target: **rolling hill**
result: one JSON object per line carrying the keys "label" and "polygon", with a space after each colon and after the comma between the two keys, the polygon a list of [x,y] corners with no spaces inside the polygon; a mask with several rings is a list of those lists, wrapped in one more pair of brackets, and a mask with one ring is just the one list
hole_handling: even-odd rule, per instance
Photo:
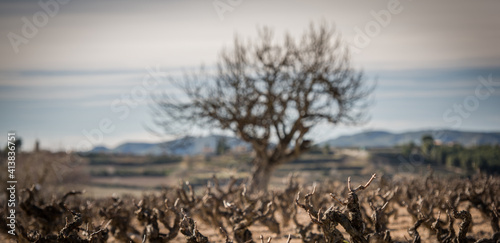
{"label": "rolling hill", "polygon": [[97,146],[89,152],[94,153],[104,153],[123,154],[146,155],[160,155],[164,154],[177,155],[185,155],[208,154],[215,153],[218,142],[224,140],[229,149],[233,149],[240,148],[238,149],[248,150],[250,149],[250,145],[237,138],[233,137],[216,135],[209,135],[211,136],[199,137],[187,137],[162,143],[144,143],[130,142],[124,143],[112,149],[107,148],[103,146]]}
{"label": "rolling hill", "polygon": [[[500,132],[472,132],[452,130],[439,130],[440,134],[433,130],[422,130],[400,133],[393,133],[385,131],[374,131],[364,132],[352,135],[342,136],[318,144],[322,146],[325,144],[335,147],[391,147],[411,142],[419,144],[423,135],[430,134],[434,134],[434,138],[444,143],[458,143],[467,146],[491,144],[500,144]],[[210,154],[215,152],[217,145],[220,140],[224,139],[227,146],[231,149],[239,148],[247,151],[251,150],[251,146],[238,138],[234,137],[215,135],[201,137],[189,137],[162,143],[146,143],[128,142],[111,149],[103,146],[97,146],[89,152],[98,153],[133,154],[136,155],[160,155],[162,154],[183,155]]]}
{"label": "rolling hill", "polygon": [[456,143],[468,146],[491,144],[500,144],[500,132],[472,132],[452,130],[422,130],[418,131],[415,131],[399,133],[394,133],[383,131],[374,131],[364,132],[352,135],[343,136],[320,143],[321,145],[326,144],[336,147],[390,147],[407,143],[412,142],[419,144],[423,136],[428,134],[433,135],[434,139],[439,140],[442,144]]}

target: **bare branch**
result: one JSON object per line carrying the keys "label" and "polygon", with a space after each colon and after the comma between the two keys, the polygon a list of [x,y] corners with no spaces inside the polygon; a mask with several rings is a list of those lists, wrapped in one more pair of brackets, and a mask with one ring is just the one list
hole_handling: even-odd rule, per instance
{"label": "bare branch", "polygon": [[[157,106],[153,114],[157,125],[173,132],[179,132],[179,126],[192,130],[193,125],[201,128],[212,127],[233,132],[237,136],[251,145],[256,154],[255,165],[271,170],[277,165],[292,161],[310,148],[311,141],[306,138],[312,128],[322,122],[334,125],[343,124],[357,124],[365,120],[368,97],[374,89],[365,86],[365,79],[361,71],[355,70],[351,65],[347,46],[343,43],[333,27],[323,24],[317,27],[312,24],[297,41],[289,35],[285,35],[284,42],[275,42],[272,30],[268,28],[260,29],[256,40],[247,44],[235,38],[233,48],[221,51],[216,70],[206,70],[202,67],[198,72],[186,73],[179,80],[173,79],[183,94],[183,99],[176,99],[168,95],[156,99]],[[269,173],[252,177],[250,190],[266,190],[268,181],[260,177],[270,177]],[[273,138],[278,138],[276,145],[271,147]]]}

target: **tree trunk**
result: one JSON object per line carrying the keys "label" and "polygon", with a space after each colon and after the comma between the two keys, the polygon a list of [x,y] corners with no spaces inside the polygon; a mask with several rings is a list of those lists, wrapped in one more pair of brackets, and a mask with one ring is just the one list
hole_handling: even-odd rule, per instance
{"label": "tree trunk", "polygon": [[263,192],[267,192],[269,182],[275,168],[274,164],[273,166],[269,161],[264,161],[255,159],[259,161],[255,163],[254,166],[252,173],[252,178],[251,176],[249,191],[253,193],[257,193],[263,191]]}

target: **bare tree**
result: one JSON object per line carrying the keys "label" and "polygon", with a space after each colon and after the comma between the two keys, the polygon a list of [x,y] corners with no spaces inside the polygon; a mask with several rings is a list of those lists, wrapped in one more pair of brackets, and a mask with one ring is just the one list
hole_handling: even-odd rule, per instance
{"label": "bare tree", "polygon": [[312,23],[299,40],[286,33],[282,41],[276,41],[271,30],[265,27],[258,30],[258,38],[254,41],[242,42],[236,36],[233,49],[226,49],[221,52],[216,70],[211,72],[202,68],[197,73],[185,73],[180,80],[172,79],[186,95],[180,98],[166,94],[156,101],[154,119],[158,125],[168,128],[167,131],[178,130],[171,125],[211,126],[231,131],[243,140],[251,144],[255,152],[250,190],[266,190],[272,173],[277,166],[295,159],[309,148],[312,142],[305,137],[318,123],[341,124],[357,124],[366,119],[367,97],[373,89],[366,85],[362,72],[354,69],[351,65],[347,47],[342,42],[332,26],[323,24],[318,27]]}

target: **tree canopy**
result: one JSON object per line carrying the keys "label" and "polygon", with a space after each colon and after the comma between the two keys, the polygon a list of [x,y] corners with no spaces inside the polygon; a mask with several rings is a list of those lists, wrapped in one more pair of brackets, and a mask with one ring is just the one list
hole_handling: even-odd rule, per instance
{"label": "tree canopy", "polygon": [[312,24],[298,40],[287,33],[281,41],[275,40],[272,30],[265,27],[258,30],[258,38],[254,41],[243,42],[236,36],[232,49],[222,50],[215,70],[210,71],[202,67],[198,72],[185,74],[175,82],[185,95],[185,99],[175,98],[168,94],[157,100],[155,118],[158,125],[168,128],[173,124],[204,127],[211,126],[231,131],[243,140],[251,144],[256,153],[252,184],[259,189],[266,189],[269,175],[256,175],[271,172],[275,166],[295,159],[310,147],[311,141],[305,137],[312,128],[322,122],[333,124],[357,124],[366,119],[367,98],[373,88],[366,85],[362,72],[354,69],[351,65],[347,46],[343,44],[333,27],[323,24],[318,27]]}

